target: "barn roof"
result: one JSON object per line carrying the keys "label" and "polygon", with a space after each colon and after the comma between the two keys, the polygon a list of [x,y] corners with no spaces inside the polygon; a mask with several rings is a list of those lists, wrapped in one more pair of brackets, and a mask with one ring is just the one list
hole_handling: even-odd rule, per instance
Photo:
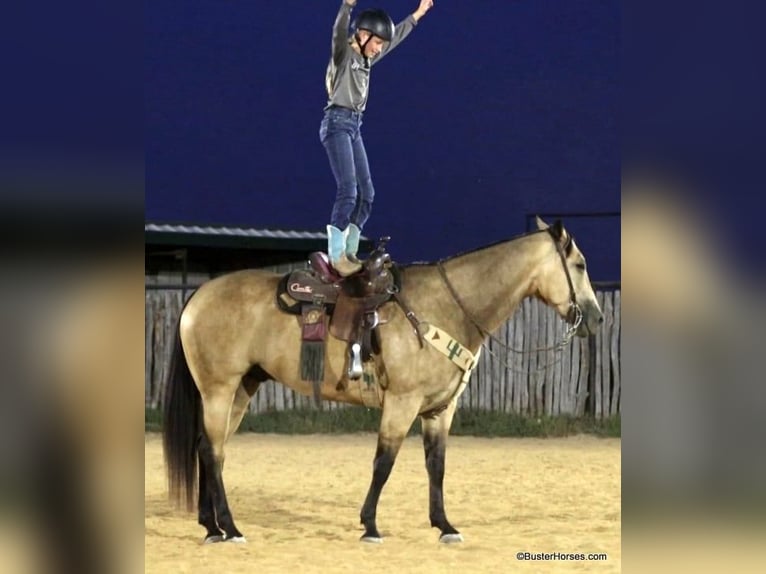
{"label": "barn roof", "polygon": [[156,222],[145,222],[145,243],[149,244],[171,246],[198,246],[268,250],[272,249],[304,251],[326,247],[326,234],[322,232],[300,230],[266,229],[238,226],[180,224]]}

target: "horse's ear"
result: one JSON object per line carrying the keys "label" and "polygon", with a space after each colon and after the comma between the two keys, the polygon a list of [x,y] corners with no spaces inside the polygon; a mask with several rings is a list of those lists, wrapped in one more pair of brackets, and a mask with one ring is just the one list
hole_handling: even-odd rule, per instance
{"label": "horse's ear", "polygon": [[549,228],[549,230],[552,236],[557,242],[561,242],[564,236],[564,229],[563,225],[561,221],[557,219]]}
{"label": "horse's ear", "polygon": [[535,215],[535,220],[538,230],[544,230],[548,229],[549,225],[542,220],[538,215]]}

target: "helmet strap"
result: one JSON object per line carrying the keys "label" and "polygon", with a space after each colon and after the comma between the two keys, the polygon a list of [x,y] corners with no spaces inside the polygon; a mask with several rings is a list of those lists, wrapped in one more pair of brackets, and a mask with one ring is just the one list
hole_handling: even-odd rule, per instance
{"label": "helmet strap", "polygon": [[365,50],[366,46],[373,36],[372,32],[364,42],[362,42],[358,30],[355,33],[355,39],[357,43],[360,47],[361,54],[364,60],[366,67],[369,67],[369,58],[365,54]]}

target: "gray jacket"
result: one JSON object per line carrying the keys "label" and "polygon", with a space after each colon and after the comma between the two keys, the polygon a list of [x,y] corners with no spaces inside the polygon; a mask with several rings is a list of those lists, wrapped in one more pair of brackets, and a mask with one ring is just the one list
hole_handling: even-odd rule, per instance
{"label": "gray jacket", "polygon": [[371,66],[376,64],[389,53],[403,40],[407,37],[417,24],[416,20],[411,15],[395,26],[395,32],[391,42],[387,43],[378,55],[369,59],[356,52],[351,46],[351,40],[349,36],[349,24],[352,7],[343,1],[334,24],[332,40],[332,56],[327,68],[325,81],[329,98],[326,108],[332,106],[341,106],[361,113],[365,110],[368,97],[370,70]]}

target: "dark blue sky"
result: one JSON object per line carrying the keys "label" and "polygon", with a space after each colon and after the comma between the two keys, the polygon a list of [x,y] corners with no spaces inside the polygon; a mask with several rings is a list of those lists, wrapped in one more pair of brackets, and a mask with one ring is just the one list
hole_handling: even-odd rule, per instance
{"label": "dark blue sky", "polygon": [[[588,257],[593,280],[619,279],[619,217],[571,217],[567,214],[614,214],[620,210],[620,153],[617,122],[620,15],[618,2],[473,2],[437,0],[433,9],[401,46],[373,70],[370,95],[363,131],[377,193],[372,215],[364,231],[367,236],[392,235],[391,252],[397,261],[432,260],[524,232],[531,213],[561,214]],[[222,2],[215,0],[191,0],[184,3],[156,0],[145,9],[146,219],[323,231],[334,199],[334,181],[317,133],[325,100],[323,80],[330,49],[330,30],[340,1]],[[397,22],[417,7],[417,0],[391,0],[379,3]],[[374,4],[360,0],[357,10]]]}

